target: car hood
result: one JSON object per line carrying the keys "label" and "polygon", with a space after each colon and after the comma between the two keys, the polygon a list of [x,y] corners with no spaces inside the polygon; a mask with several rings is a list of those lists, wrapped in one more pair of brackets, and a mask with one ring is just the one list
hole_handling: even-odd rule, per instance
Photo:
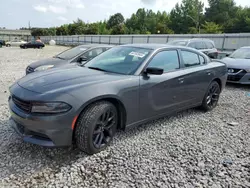
{"label": "car hood", "polygon": [[223,58],[222,60],[225,64],[226,62],[226,64],[228,68],[243,69],[250,69],[250,59],[237,59],[226,57],[227,58]]}
{"label": "car hood", "polygon": [[128,76],[104,72],[86,68],[86,67],[75,66],[71,66],[64,66],[60,68],[50,69],[50,70],[38,72],[26,75],[18,81],[18,85],[26,89],[34,92],[41,93],[61,91],[66,91],[64,92],[70,91],[75,88],[82,87],[89,85],[95,84],[99,84],[103,82],[110,82],[117,81],[121,79],[124,79]]}
{"label": "car hood", "polygon": [[47,58],[49,59],[45,59],[34,62],[29,65],[31,67],[35,69],[36,68],[40,66],[47,65],[52,65],[57,66],[64,65],[69,61],[65,60],[64,60],[56,58]]}

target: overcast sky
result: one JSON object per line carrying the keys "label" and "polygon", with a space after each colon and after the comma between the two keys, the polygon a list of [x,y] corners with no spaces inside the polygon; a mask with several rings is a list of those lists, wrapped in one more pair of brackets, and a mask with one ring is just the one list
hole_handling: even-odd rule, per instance
{"label": "overcast sky", "polygon": [[[58,26],[67,23],[71,22],[79,17],[81,19],[86,22],[93,22],[108,19],[110,15],[119,12],[123,14],[126,19],[139,8],[153,9],[155,11],[165,11],[169,12],[173,8],[176,3],[182,0],[1,0],[0,5],[1,9],[0,14],[0,27],[5,27],[10,29],[14,29],[22,27],[28,27],[28,22],[30,21],[32,27],[45,27]],[[246,6],[250,6],[250,0],[234,0],[239,5]],[[206,7],[207,3],[207,0],[203,0]]]}

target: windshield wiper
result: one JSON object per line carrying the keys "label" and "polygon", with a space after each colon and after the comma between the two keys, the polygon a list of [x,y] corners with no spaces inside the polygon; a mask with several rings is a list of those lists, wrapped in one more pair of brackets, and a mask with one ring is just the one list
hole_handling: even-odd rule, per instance
{"label": "windshield wiper", "polygon": [[97,67],[87,67],[90,69],[102,71],[106,72],[108,71]]}

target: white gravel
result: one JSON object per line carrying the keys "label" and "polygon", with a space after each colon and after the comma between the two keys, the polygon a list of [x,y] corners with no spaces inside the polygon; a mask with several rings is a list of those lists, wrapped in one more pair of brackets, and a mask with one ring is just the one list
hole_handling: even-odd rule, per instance
{"label": "white gravel", "polygon": [[43,50],[30,49],[24,50],[17,48],[0,48],[0,74],[1,78],[0,99],[0,187],[101,187],[210,187],[214,188],[221,187],[250,187],[250,86],[242,86],[228,85],[222,93],[218,107],[211,112],[205,113],[195,110],[188,110],[171,117],[158,120],[127,131],[118,133],[112,145],[104,151],[89,157],[73,147],[52,149],[45,148],[22,142],[9,126],[8,120],[9,114],[7,103],[8,88],[14,81],[23,76],[26,66],[33,61],[53,56],[66,48],[46,46]]}

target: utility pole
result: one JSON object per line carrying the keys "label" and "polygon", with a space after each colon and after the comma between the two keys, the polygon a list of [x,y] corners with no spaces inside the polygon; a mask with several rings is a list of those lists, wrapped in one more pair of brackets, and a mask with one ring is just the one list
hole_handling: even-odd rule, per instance
{"label": "utility pole", "polygon": [[190,18],[191,18],[195,24],[196,32],[197,30],[200,35],[200,4],[198,4],[196,10],[197,8],[197,15],[196,19],[189,15],[186,16]]}

